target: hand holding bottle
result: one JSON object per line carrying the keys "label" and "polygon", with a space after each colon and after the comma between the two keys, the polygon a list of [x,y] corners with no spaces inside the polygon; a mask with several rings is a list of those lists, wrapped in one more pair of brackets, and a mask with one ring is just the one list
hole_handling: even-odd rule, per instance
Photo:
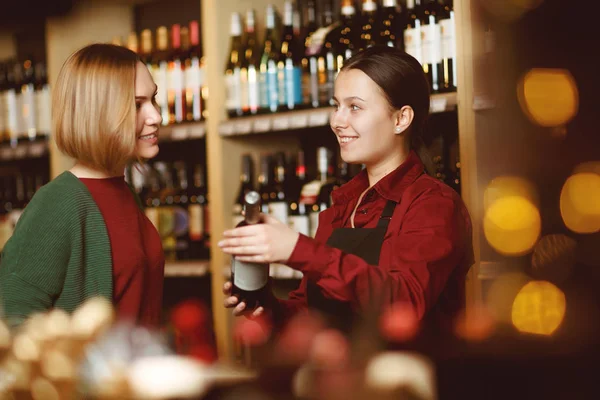
{"label": "hand holding bottle", "polygon": [[262,224],[249,225],[226,231],[223,233],[224,239],[219,242],[219,247],[226,253],[233,255],[240,261],[258,263],[280,263],[285,264],[290,257],[295,247],[300,234],[278,220],[268,215],[261,214]]}
{"label": "hand holding bottle", "polygon": [[233,308],[233,316],[241,316],[243,315],[250,318],[255,318],[263,315],[265,311],[264,307],[260,306],[255,309],[246,310],[246,303],[243,301],[240,302],[237,296],[232,295],[232,283],[229,281],[224,284],[223,289],[223,294],[225,295],[224,304],[224,308]]}

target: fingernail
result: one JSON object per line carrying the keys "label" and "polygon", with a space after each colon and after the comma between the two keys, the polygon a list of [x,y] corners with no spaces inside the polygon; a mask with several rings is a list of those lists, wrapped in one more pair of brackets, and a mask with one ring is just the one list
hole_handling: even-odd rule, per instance
{"label": "fingernail", "polygon": [[222,247],[222,246],[224,242],[225,241],[220,241],[219,243],[218,241],[218,246],[221,247]]}

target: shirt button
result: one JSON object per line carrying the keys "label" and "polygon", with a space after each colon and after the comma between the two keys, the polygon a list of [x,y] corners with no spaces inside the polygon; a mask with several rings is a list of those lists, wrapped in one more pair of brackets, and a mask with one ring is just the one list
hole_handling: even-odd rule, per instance
{"label": "shirt button", "polygon": [[368,213],[368,210],[367,209],[363,209],[359,211],[360,213],[364,215]]}

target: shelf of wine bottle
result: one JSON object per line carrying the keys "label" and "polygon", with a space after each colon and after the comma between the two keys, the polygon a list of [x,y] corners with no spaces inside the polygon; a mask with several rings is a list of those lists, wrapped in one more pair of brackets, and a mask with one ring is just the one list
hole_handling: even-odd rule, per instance
{"label": "shelf of wine bottle", "polygon": [[49,147],[49,141],[41,138],[40,140],[30,141],[24,141],[15,143],[3,142],[0,146],[0,162],[5,161],[39,158],[44,156],[48,153]]}
{"label": "shelf of wine bottle", "polygon": [[[219,126],[219,134],[222,136],[232,136],[284,131],[315,127],[320,127],[325,126],[329,123],[329,119],[332,107],[323,107],[312,109],[291,111],[235,118],[222,122]],[[457,95],[454,93],[435,94],[431,96],[430,113],[439,113],[449,111],[456,109],[457,103]]]}
{"label": "shelf of wine bottle", "polygon": [[199,277],[206,276],[210,271],[210,260],[188,260],[186,261],[180,261],[166,262],[164,272],[165,277]]}
{"label": "shelf of wine bottle", "polygon": [[204,138],[206,134],[206,127],[204,122],[192,122],[188,123],[185,123],[169,125],[161,127],[159,131],[159,141],[179,141],[195,139]]}

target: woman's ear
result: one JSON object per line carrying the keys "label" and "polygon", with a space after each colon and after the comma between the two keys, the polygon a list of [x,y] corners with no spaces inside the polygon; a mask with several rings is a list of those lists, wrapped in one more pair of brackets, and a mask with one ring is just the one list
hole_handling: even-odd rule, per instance
{"label": "woman's ear", "polygon": [[395,122],[394,133],[398,135],[406,131],[410,126],[414,118],[414,112],[411,106],[403,106],[402,108],[394,112],[394,118]]}

